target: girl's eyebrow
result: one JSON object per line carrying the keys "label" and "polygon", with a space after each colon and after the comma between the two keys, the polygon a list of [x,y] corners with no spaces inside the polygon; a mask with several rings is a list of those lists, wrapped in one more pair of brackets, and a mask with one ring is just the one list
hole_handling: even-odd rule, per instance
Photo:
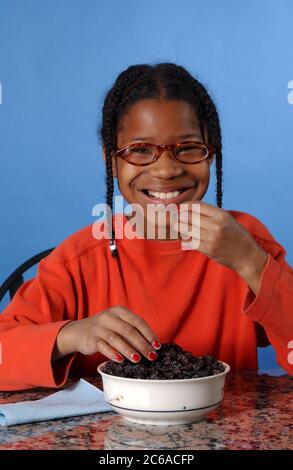
{"label": "girl's eyebrow", "polygon": [[[193,133],[185,134],[178,136],[177,135],[177,139],[181,139],[194,138],[194,137],[198,138],[202,138],[202,137],[199,133],[195,132]],[[148,141],[150,142],[155,138],[151,137],[136,137],[132,139],[129,140],[134,141]]]}

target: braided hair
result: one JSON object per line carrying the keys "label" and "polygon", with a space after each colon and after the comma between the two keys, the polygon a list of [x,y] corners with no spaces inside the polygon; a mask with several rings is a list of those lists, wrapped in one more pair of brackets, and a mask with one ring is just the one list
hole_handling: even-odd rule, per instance
{"label": "braided hair", "polygon": [[214,103],[205,87],[188,72],[184,67],[171,63],[159,63],[154,65],[142,64],[131,66],[119,74],[113,86],[108,92],[104,101],[102,112],[102,123],[99,133],[105,151],[106,169],[106,202],[111,211],[106,215],[111,236],[110,245],[112,256],[118,256],[115,240],[115,234],[112,228],[113,200],[114,184],[112,168],[112,158],[116,145],[117,131],[121,119],[130,107],[141,100],[150,99],[180,100],[186,102],[195,109],[198,116],[202,132],[204,127],[207,129],[208,141],[215,148],[216,160],[216,198],[218,207],[222,208],[222,154],[221,131],[218,112]]}

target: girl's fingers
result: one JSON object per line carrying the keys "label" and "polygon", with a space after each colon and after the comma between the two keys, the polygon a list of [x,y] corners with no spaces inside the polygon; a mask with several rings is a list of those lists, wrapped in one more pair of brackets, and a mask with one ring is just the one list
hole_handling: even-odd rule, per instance
{"label": "girl's fingers", "polygon": [[179,228],[178,233],[180,236],[183,242],[191,239],[195,241],[195,240],[199,240],[198,241],[197,247],[202,238],[203,238],[205,234],[203,232],[199,227],[191,226],[187,224],[181,224]]}
{"label": "girl's fingers", "polygon": [[159,341],[157,336],[154,332],[145,321],[142,317],[131,312],[126,308],[122,306],[118,306],[113,308],[118,310],[117,311],[119,318],[133,326],[138,330],[141,334],[151,345],[157,349],[154,345],[154,341]]}
{"label": "girl's fingers", "polygon": [[210,251],[208,241],[203,238],[202,236],[200,237],[191,237],[190,232],[185,230],[182,234],[181,232],[183,247],[184,245],[184,249],[195,249],[209,256]]}
{"label": "girl's fingers", "polygon": [[156,359],[157,356],[154,349],[137,328],[131,324],[125,321],[120,318],[118,319],[114,317],[109,317],[107,323],[107,328],[115,332],[123,338],[126,338],[127,342],[139,353],[145,356],[147,359],[152,360]]}
{"label": "girl's fingers", "polygon": [[[102,340],[102,347],[106,343],[114,350],[121,354],[125,357],[131,361],[135,363],[139,362],[141,358],[141,354],[139,354],[133,346],[127,343],[127,341],[114,331],[109,329],[103,329],[99,328],[99,335],[97,341],[97,345],[100,351],[100,340]],[[152,356],[154,358],[149,357],[150,361],[156,359],[156,357]]]}
{"label": "girl's fingers", "polygon": [[225,209],[220,208],[202,201],[191,201],[190,203],[186,203],[189,205],[190,209],[197,211],[197,212],[200,211],[201,215],[208,216],[206,217],[218,218],[224,210]]}
{"label": "girl's fingers", "polygon": [[175,222],[173,225],[173,230],[177,231],[181,236],[185,238],[186,234],[194,239],[198,239],[202,242],[210,240],[213,235],[218,233],[219,228],[219,224],[210,218],[205,217],[201,217],[200,220],[197,217],[193,218],[191,214],[185,211],[184,210],[182,218],[180,218],[180,223]]}
{"label": "girl's fingers", "polygon": [[121,354],[102,339],[100,338],[97,343],[98,351],[111,360],[119,363],[124,361],[124,358],[122,354]]}
{"label": "girl's fingers", "polygon": [[179,227],[180,226],[186,223],[194,225],[206,230],[211,231],[213,231],[215,227],[215,221],[210,218],[203,215],[199,216],[196,211],[195,213],[184,210],[185,211],[180,211],[179,223]]}

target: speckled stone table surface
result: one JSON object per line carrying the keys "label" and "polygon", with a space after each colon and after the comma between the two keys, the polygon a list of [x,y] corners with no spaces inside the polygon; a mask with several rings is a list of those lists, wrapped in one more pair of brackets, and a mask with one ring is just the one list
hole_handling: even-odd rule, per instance
{"label": "speckled stone table surface", "polygon": [[[172,426],[149,426],[128,422],[114,412],[104,413],[9,427],[0,427],[0,450],[9,449],[70,449],[74,450],[93,449],[119,450],[138,449],[144,450],[157,449],[188,449],[192,450],[215,449],[292,449],[292,414],[293,408],[292,404],[293,380],[287,375],[279,375],[267,371],[263,373],[252,372],[230,373],[227,378],[224,399],[221,405],[207,416],[203,421],[188,425]],[[19,392],[0,392],[0,403],[16,402],[41,398],[53,392],[45,388]],[[92,383],[102,388],[100,379],[87,379]]]}

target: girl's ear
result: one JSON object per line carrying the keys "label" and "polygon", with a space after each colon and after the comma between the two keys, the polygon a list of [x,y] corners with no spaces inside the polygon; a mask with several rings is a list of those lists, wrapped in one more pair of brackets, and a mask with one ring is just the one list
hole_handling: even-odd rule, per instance
{"label": "girl's ear", "polygon": [[214,160],[215,156],[215,152],[214,154],[208,156],[207,159],[210,166]]}
{"label": "girl's ear", "polygon": [[[113,156],[112,159],[112,169],[113,177],[116,178],[117,178],[117,160],[115,156]],[[104,161],[106,161],[106,153],[104,145],[102,148],[102,156]]]}
{"label": "girl's ear", "polygon": [[[204,142],[208,143],[208,135],[207,128],[205,125],[203,130],[204,134]],[[215,154],[211,154],[213,155],[209,155],[207,159],[209,164],[210,166],[214,160],[215,156]]]}

